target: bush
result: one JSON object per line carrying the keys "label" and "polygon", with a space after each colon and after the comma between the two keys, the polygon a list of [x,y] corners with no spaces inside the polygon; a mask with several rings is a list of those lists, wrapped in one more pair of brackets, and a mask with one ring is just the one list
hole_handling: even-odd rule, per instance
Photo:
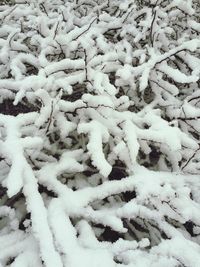
{"label": "bush", "polygon": [[54,267],[68,266],[73,267],[110,267],[114,266],[155,267],[200,267],[200,261],[200,204],[199,192],[200,156],[199,144],[200,94],[200,25],[199,21],[200,11],[198,0],[183,1],[97,0],[57,0],[41,1],[31,0],[29,1],[5,1],[0,6],[0,147],[0,194],[1,198],[0,217],[0,266],[24,267],[28,266],[37,267],[43,266]]}

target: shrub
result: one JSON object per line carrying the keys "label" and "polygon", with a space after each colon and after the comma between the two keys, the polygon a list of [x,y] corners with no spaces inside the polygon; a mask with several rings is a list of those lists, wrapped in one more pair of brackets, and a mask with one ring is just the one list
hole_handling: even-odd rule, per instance
{"label": "shrub", "polygon": [[0,192],[1,198],[0,217],[0,266],[23,267],[27,266],[38,267],[42,266],[53,267],[69,266],[74,267],[110,267],[114,266],[155,267],[200,267],[199,235],[200,231],[199,181],[200,165],[199,137],[200,99],[199,81],[200,69],[200,25],[199,21],[200,11],[198,0],[181,1],[97,0],[59,0],[39,1],[3,1],[0,7],[0,166]]}

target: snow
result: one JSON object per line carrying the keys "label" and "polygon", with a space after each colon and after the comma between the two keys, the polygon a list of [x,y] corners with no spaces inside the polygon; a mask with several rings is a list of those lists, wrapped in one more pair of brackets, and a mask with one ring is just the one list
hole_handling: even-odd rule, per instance
{"label": "snow", "polygon": [[79,69],[84,68],[84,61],[82,59],[78,60],[76,60],[64,59],[60,61],[55,63],[52,63],[45,67],[44,70],[47,76],[48,76],[59,71],[64,71],[68,69]]}
{"label": "snow", "polygon": [[193,20],[189,20],[188,23],[189,26],[195,30],[199,32],[200,30],[200,24],[197,22]]}
{"label": "snow", "polygon": [[134,167],[135,161],[136,163],[136,158],[138,154],[139,149],[139,145],[137,139],[136,131],[134,125],[129,121],[127,121],[124,126],[125,138],[127,142],[127,145],[128,147],[131,160],[131,163]]}
{"label": "snow", "polygon": [[182,83],[189,83],[196,82],[198,80],[198,76],[194,75],[195,76],[187,76],[183,73],[176,69],[172,68],[168,65],[166,63],[162,63],[162,65],[158,68],[170,77],[177,82]]}
{"label": "snow", "polygon": [[109,137],[109,134],[104,126],[97,122],[93,121],[89,123],[80,123],[78,127],[78,132],[81,133],[89,133],[90,139],[88,144],[87,147],[90,157],[91,155],[92,162],[99,170],[102,175],[104,176],[108,176],[111,171],[112,167],[111,166],[106,160],[103,152],[102,145],[103,142],[107,142]]}
{"label": "snow", "polygon": [[0,18],[1,22],[0,37],[0,142],[0,266],[25,267],[89,267],[170,267],[185,266],[196,267],[200,266],[200,199],[199,195],[200,185],[199,139],[200,95],[198,85],[200,71],[198,6],[195,1],[175,0],[165,4],[155,0],[147,1],[120,0],[98,1],[98,5],[94,0],[84,1],[38,1],[32,0],[28,2],[21,1],[17,4],[0,4]]}

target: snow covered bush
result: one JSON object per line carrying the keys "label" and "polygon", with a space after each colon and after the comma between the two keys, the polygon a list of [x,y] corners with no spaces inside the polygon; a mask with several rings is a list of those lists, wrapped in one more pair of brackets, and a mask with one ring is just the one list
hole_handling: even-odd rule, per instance
{"label": "snow covered bush", "polygon": [[105,0],[16,0],[12,1],[1,1],[0,12],[0,194],[0,266],[25,267],[89,267],[126,267],[200,267],[200,151],[199,147],[200,131],[200,5],[198,0]]}

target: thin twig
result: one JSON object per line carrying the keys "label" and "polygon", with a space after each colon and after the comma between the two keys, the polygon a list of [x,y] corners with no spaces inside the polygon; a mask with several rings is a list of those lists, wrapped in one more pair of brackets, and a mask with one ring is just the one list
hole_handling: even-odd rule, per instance
{"label": "thin twig", "polygon": [[197,149],[196,149],[192,156],[188,159],[188,160],[181,168],[181,170],[183,170],[195,156],[198,151],[199,149],[200,151],[200,147]]}
{"label": "thin twig", "polygon": [[56,27],[54,34],[53,40],[54,39],[55,39],[56,36],[58,31],[59,22],[58,20]]}
{"label": "thin twig", "polygon": [[48,133],[52,120],[53,110],[54,106],[53,108],[53,101],[52,99],[51,106],[51,110],[48,124],[46,131],[46,135]]}
{"label": "thin twig", "polygon": [[90,29],[92,25],[97,19],[96,17],[89,25],[88,28],[81,33],[75,38],[72,40],[75,41],[76,40]]}

